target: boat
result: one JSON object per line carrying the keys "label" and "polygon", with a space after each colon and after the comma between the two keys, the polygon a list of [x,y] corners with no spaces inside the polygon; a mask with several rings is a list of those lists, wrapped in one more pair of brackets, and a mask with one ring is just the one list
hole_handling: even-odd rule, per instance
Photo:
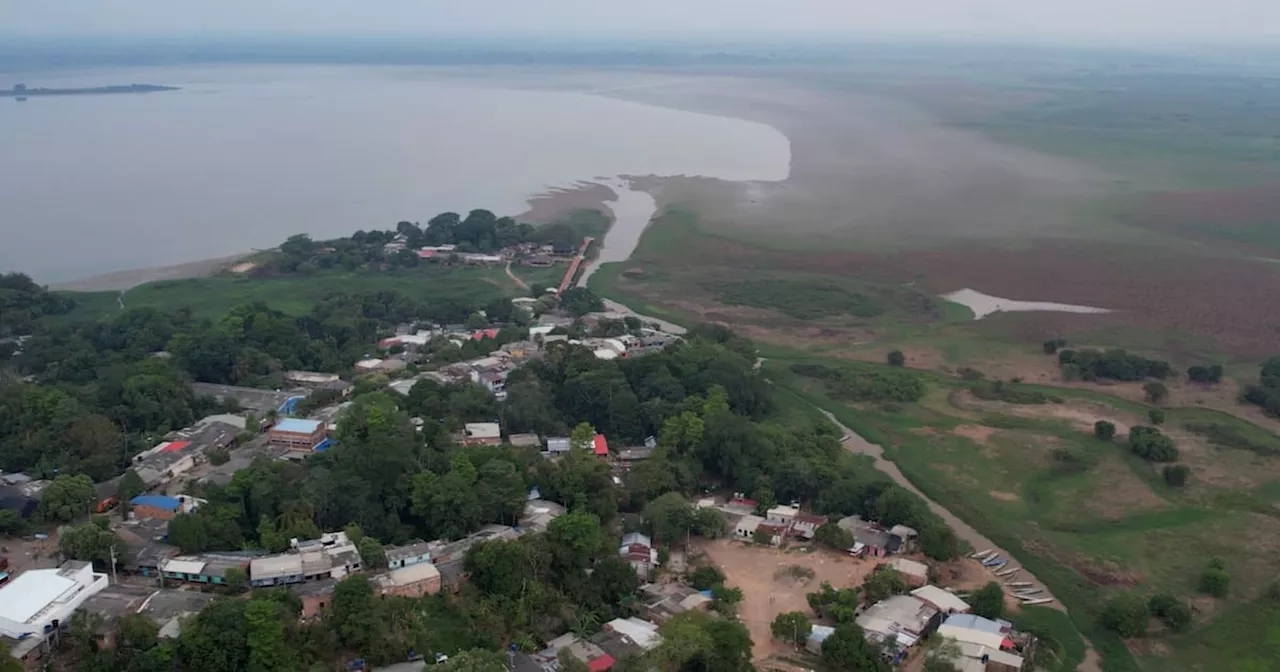
{"label": "boat", "polygon": [[1046,598],[1030,599],[1024,599],[1023,604],[1028,606],[1033,605],[1047,604],[1053,602],[1055,598],[1044,597]]}
{"label": "boat", "polygon": [[1008,582],[1006,584],[1012,588],[1022,588],[1031,587],[1034,582],[1024,581],[1022,582]]}
{"label": "boat", "polygon": [[1035,588],[1037,589],[1027,589],[1015,591],[1015,595],[1021,598],[1030,596],[1038,594],[1044,591],[1041,589]]}
{"label": "boat", "polygon": [[994,555],[989,558],[983,561],[982,564],[987,567],[991,567],[1000,562],[1002,557],[998,555]]}
{"label": "boat", "polygon": [[997,572],[997,576],[1004,577],[1011,577],[1021,570],[1017,567],[1002,569],[1001,571]]}
{"label": "boat", "polygon": [[998,571],[1002,570],[1008,564],[1008,560],[1004,560],[991,567],[994,571]]}
{"label": "boat", "polygon": [[974,553],[969,556],[980,560],[984,560],[993,553],[994,553],[994,549],[988,549]]}

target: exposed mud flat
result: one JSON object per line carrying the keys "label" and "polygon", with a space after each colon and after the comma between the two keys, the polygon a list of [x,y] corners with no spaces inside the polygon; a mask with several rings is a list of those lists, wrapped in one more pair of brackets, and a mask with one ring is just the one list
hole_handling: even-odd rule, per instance
{"label": "exposed mud flat", "polygon": [[1108,309],[1088,306],[1048,302],[1012,300],[993,296],[968,288],[942,295],[943,299],[966,306],[974,313],[975,319],[981,319],[996,312],[1029,312],[1033,311],[1060,312],[1084,314],[1101,314],[1113,312]]}

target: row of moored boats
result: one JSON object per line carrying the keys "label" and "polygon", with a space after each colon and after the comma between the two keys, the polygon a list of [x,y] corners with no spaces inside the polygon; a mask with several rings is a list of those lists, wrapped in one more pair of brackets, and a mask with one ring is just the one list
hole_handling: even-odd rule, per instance
{"label": "row of moored boats", "polygon": [[970,557],[977,560],[1001,579],[1012,593],[1025,605],[1038,605],[1052,603],[1055,598],[1043,596],[1044,590],[1035,586],[1034,582],[1026,581],[1015,581],[1017,574],[1021,571],[1019,567],[1009,567],[1009,560],[1004,559],[994,548],[970,554]]}

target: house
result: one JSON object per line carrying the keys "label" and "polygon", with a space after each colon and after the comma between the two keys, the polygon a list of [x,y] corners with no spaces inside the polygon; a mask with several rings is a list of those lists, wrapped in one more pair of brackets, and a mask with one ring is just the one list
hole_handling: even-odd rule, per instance
{"label": "house", "polygon": [[790,506],[777,506],[767,510],[766,517],[767,521],[788,525],[793,522],[800,512],[798,508]]}
{"label": "house", "polygon": [[603,434],[597,434],[593,437],[592,448],[593,454],[598,457],[608,457],[609,451],[607,440]]}
{"label": "house", "polygon": [[327,425],[319,421],[294,418],[288,418],[279,421],[268,431],[268,445],[274,448],[283,448],[291,451],[304,452],[311,452],[327,438]]}
{"label": "house", "polygon": [[651,622],[635,617],[615,619],[604,624],[602,630],[622,634],[630,640],[642,651],[648,651],[654,649],[661,643],[662,639],[658,632],[658,626]]}
{"label": "house", "polygon": [[98,649],[112,650],[116,648],[117,623],[120,618],[135,613],[148,597],[157,592],[154,586],[134,586],[123,584],[117,584],[105,588],[87,599],[80,607],[79,611],[96,616],[96,627],[93,633],[95,642]]}
{"label": "house", "polygon": [[302,605],[300,617],[304,620],[311,619],[324,614],[332,607],[333,593],[337,583],[337,579],[326,579],[292,586],[291,587],[292,592],[299,597]]}
{"label": "house", "polygon": [[816,624],[812,624],[810,634],[805,643],[805,649],[811,653],[820,656],[822,643],[836,631],[834,627]]}
{"label": "house", "polygon": [[438,593],[441,588],[441,574],[433,564],[426,562],[412,565],[392,570],[377,576],[375,581],[381,596],[392,595],[415,598],[421,597],[425,595]]}
{"label": "house", "polygon": [[0,635],[17,640],[40,638],[69,621],[73,613],[91,597],[105,589],[109,583],[108,575],[93,572],[91,563],[79,561],[69,561],[57,568],[26,570],[0,589]]}
{"label": "house", "polygon": [[210,554],[174,557],[163,561],[159,568],[165,579],[193,583],[216,585],[224,585],[228,584],[227,571],[236,568],[248,573],[251,557],[226,554]]}
{"label": "house", "polygon": [[787,535],[789,528],[789,524],[776,522],[766,520],[758,525],[752,537],[752,541],[764,541],[773,547],[781,546]]}
{"label": "house", "polygon": [[940,612],[932,606],[913,596],[907,595],[896,595],[873,605],[856,618],[856,622],[863,630],[868,639],[882,643],[896,642],[899,647],[905,649],[915,645],[918,640],[937,630],[942,618]]}
{"label": "house", "polygon": [[1007,641],[1011,647],[1012,642],[1007,640],[1013,626],[1006,621],[997,621],[966,613],[958,613],[948,616],[938,629],[938,634],[963,643],[979,645],[998,650],[1005,647]]}
{"label": "house", "polygon": [[880,566],[895,570],[901,575],[908,585],[913,588],[923,586],[928,583],[928,566],[922,563],[903,558],[895,558]]}
{"label": "house", "polygon": [[393,570],[414,565],[421,563],[430,562],[431,557],[429,545],[426,541],[417,540],[401,546],[387,547],[384,551],[387,560],[388,568]]}
{"label": "house", "polygon": [[643,615],[653,622],[664,623],[680,613],[703,608],[713,601],[709,591],[700,591],[683,583],[671,583],[661,584],[648,583],[641,585],[639,603],[636,608]]}
{"label": "house", "polygon": [[735,527],[734,534],[736,538],[743,539],[750,541],[754,538],[754,535],[760,524],[764,522],[763,518],[753,515],[744,515],[738,522]]}
{"label": "house", "polygon": [[653,547],[651,538],[646,535],[638,533],[631,533],[622,537],[619,549],[619,556],[631,566],[641,580],[648,580],[653,569],[658,566],[658,552]]}
{"label": "house", "polygon": [[354,365],[355,371],[362,373],[372,373],[378,370],[383,360],[375,358],[371,358],[356,362]]}
{"label": "house", "polygon": [[898,545],[893,541],[888,533],[875,524],[864,520],[857,516],[850,516],[840,520],[837,524],[840,528],[850,532],[855,540],[854,546],[850,549],[850,554],[881,557],[889,554],[891,544],[895,549]]}
{"label": "house", "polygon": [[892,526],[888,531],[891,541],[891,552],[907,554],[913,552],[918,546],[919,533],[913,528],[900,524]]}
{"label": "house", "polygon": [[544,454],[545,457],[557,457],[568,453],[571,448],[571,442],[569,437],[551,437],[546,440],[546,450]]}
{"label": "house", "polygon": [[188,513],[199,505],[194,503],[200,500],[188,496],[186,501],[190,502],[185,510],[182,498],[159,495],[139,495],[130,500],[131,510],[136,518],[153,518],[165,520],[169,520],[180,513]]}
{"label": "house", "polygon": [[795,536],[811,540],[814,536],[817,528],[827,523],[827,518],[815,514],[800,512],[795,518],[791,527],[791,533]]}
{"label": "house", "polygon": [[566,511],[565,507],[557,503],[538,498],[534,498],[527,501],[522,515],[519,522],[521,530],[526,533],[536,533],[545,532],[551,521],[560,516],[564,515]]}
{"label": "house", "polygon": [[120,554],[122,560],[118,568],[127,573],[150,577],[158,576],[160,572],[159,567],[165,560],[180,554],[177,548],[166,543],[169,520],[165,519],[147,518],[136,518],[129,520],[113,522],[111,528],[127,546]]}
{"label": "house", "polygon": [[1023,669],[1024,661],[1023,657],[1011,652],[970,643],[956,643],[960,654],[952,660],[953,666],[960,672],[1019,672]]}
{"label": "house", "polygon": [[933,585],[926,585],[912,590],[910,594],[939,610],[942,614],[967,613],[972,609],[969,604],[953,593]]}
{"label": "house", "polygon": [[524,448],[535,448],[540,446],[542,442],[540,438],[535,434],[514,434],[509,436],[507,442],[513,446]]}
{"label": "house", "polygon": [[466,423],[463,432],[457,437],[460,444],[464,446],[487,445],[496,445],[501,443],[501,426],[497,423],[489,422],[487,423]]}
{"label": "house", "polygon": [[149,491],[153,490],[167,483],[171,480],[193,469],[198,463],[203,461],[203,454],[200,447],[187,440],[165,441],[134,457],[133,468]]}
{"label": "house", "polygon": [[630,447],[617,451],[617,459],[623,462],[634,462],[646,460],[650,458],[655,450],[653,447],[641,446],[637,447]]}
{"label": "house", "polygon": [[158,637],[168,639],[176,639],[181,633],[182,622],[201,611],[216,598],[213,594],[189,590],[160,590],[152,593],[137,612],[149,618],[159,627]]}
{"label": "house", "polygon": [[292,584],[331,578],[340,579],[351,573],[362,569],[361,560],[357,548],[346,536],[344,532],[325,533],[318,539],[299,542],[294,539],[290,552],[255,558],[250,565],[250,584],[255,587]]}
{"label": "house", "polygon": [[336,374],[302,371],[289,371],[284,374],[284,382],[301,387],[315,389],[339,381],[340,377]]}

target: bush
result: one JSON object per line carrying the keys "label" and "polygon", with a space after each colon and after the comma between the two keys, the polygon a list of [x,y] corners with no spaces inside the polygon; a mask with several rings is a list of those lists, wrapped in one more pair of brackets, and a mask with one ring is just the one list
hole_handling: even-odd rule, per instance
{"label": "bush", "polygon": [[1160,409],[1150,409],[1148,413],[1149,418],[1153,425],[1159,425],[1163,424],[1166,418],[1166,414],[1164,410]]}
{"label": "bush", "polygon": [[1210,366],[1192,366],[1188,368],[1187,373],[1188,379],[1193,383],[1214,384],[1220,382],[1223,372],[1223,366],[1215,364]]}
{"label": "bush", "polygon": [[1147,603],[1139,595],[1127,593],[1116,596],[1106,603],[1098,618],[1098,624],[1102,627],[1113,632],[1122,637],[1129,638],[1140,636],[1145,633],[1149,616]]}
{"label": "bush", "polygon": [[1015,404],[1045,404],[1051,399],[1043,393],[1037,391],[1020,389],[1014,385],[1009,385],[997,380],[984,384],[977,385],[971,388],[971,394],[980,399],[998,401]]}
{"label": "bush", "polygon": [[1151,382],[1144,385],[1143,389],[1146,395],[1146,399],[1152,403],[1161,403],[1168,397],[1168,389],[1163,383],[1155,382]]}
{"label": "bush", "polygon": [[1000,584],[994,581],[989,583],[969,597],[969,602],[972,608],[972,613],[990,619],[997,619],[1003,615],[1004,601],[1004,592]]}
{"label": "bush", "polygon": [[888,353],[887,358],[888,364],[892,366],[901,367],[905,365],[905,356],[901,351],[895,350]]}
{"label": "bush", "polygon": [[1230,574],[1224,569],[1210,567],[1204,571],[1200,578],[1198,586],[1199,591],[1217,598],[1221,598],[1226,597],[1229,592],[1230,586]]}
{"label": "bush", "polygon": [[696,568],[691,574],[689,578],[691,585],[698,590],[707,590],[717,585],[722,585],[726,576],[715,567],[710,565],[704,565]]}
{"label": "bush", "polygon": [[818,527],[815,531],[814,540],[818,543],[829,548],[839,551],[843,551],[851,548],[854,544],[853,534],[833,523],[827,523]]}
{"label": "bush", "polygon": [[1167,593],[1154,595],[1148,602],[1148,608],[1152,616],[1160,619],[1172,630],[1176,632],[1185,631],[1191,623],[1192,615],[1190,608]]}
{"label": "bush", "polygon": [[1192,470],[1186,465],[1172,465],[1164,467],[1162,474],[1165,481],[1168,485],[1175,487],[1181,487],[1185,486],[1189,479]]}
{"label": "bush", "polygon": [[1045,354],[1056,354],[1059,350],[1067,345],[1066,339],[1058,338],[1048,340],[1043,343],[1043,350]]}
{"label": "bush", "polygon": [[1099,420],[1094,425],[1094,435],[1098,438],[1107,441],[1111,441],[1114,437],[1117,430],[1113,422]]}
{"label": "bush", "polygon": [[1131,452],[1149,461],[1158,462],[1172,462],[1178,459],[1179,453],[1172,439],[1162,433],[1154,427],[1137,426],[1132,428],[1129,435],[1129,445]]}
{"label": "bush", "polygon": [[1086,380],[1109,379],[1123,381],[1136,381],[1151,378],[1163,380],[1169,376],[1172,370],[1168,362],[1149,359],[1120,350],[1060,350],[1058,354],[1060,368],[1070,377],[1077,377]]}
{"label": "bush", "polygon": [[963,367],[958,370],[960,378],[967,381],[975,381],[985,379],[985,374],[978,370],[968,367]]}

